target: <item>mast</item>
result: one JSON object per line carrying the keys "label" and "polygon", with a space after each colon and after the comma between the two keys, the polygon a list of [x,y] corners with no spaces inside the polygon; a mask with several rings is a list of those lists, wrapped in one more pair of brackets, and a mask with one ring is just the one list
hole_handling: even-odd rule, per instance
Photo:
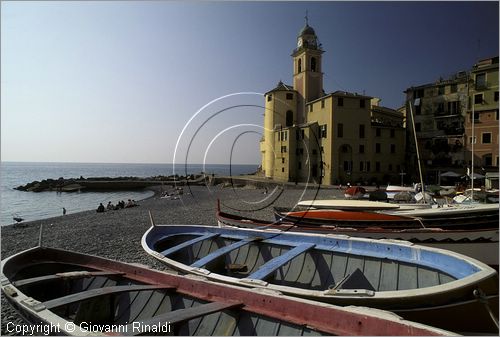
{"label": "mast", "polygon": [[[471,185],[471,189],[470,202],[474,202],[474,155],[475,133],[475,96],[473,93],[471,98],[468,102],[472,105],[471,112],[471,169],[470,173]],[[470,97],[471,91],[470,86],[472,81],[470,72],[467,79],[467,96]]]}
{"label": "mast", "polygon": [[475,108],[474,96],[472,99],[472,114],[471,133],[472,137],[471,148],[471,157],[472,155],[471,162],[471,202],[475,201],[474,200],[474,153],[475,135],[474,130],[475,112]]}
{"label": "mast", "polygon": [[421,165],[420,157],[419,153],[419,149],[417,141],[417,137],[415,127],[414,114],[413,116],[412,105],[413,99],[409,101],[410,114],[412,123],[412,129],[413,131],[416,150],[417,158],[417,162],[419,170],[420,181],[421,185],[421,190],[423,197],[424,202],[426,205],[427,201],[426,198],[424,185],[423,180]]}
{"label": "mast", "polygon": [[[472,104],[472,109],[471,136],[472,136],[471,149],[471,202],[474,202],[474,145],[476,141],[475,138],[475,131],[474,133],[475,125],[475,100],[476,86],[474,89],[474,93],[471,100]],[[475,76],[473,80],[469,77],[467,81],[467,90],[470,95],[470,87],[471,81],[475,84]],[[480,51],[480,39],[478,39],[477,42],[476,60],[478,60],[478,56]],[[470,77],[473,74],[470,71],[469,75]],[[473,68],[477,68],[477,63]]]}

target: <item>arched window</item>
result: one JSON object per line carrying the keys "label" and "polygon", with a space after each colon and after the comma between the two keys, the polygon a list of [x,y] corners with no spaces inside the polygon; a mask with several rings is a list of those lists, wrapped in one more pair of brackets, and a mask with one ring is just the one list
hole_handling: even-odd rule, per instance
{"label": "arched window", "polygon": [[302,72],[301,71],[302,66],[301,62],[302,64],[300,57],[298,60],[298,73]]}
{"label": "arched window", "polygon": [[316,59],[317,58],[313,57],[311,59],[311,71],[316,72]]}
{"label": "arched window", "polygon": [[289,109],[286,113],[286,126],[292,126],[293,124],[293,112],[290,110]]}

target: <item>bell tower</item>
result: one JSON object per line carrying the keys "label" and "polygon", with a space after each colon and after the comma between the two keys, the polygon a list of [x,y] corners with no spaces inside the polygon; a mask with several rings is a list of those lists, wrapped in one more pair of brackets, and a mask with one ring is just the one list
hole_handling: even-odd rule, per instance
{"label": "bell tower", "polygon": [[297,48],[292,52],[293,62],[293,87],[299,93],[299,97],[297,111],[297,119],[299,123],[303,123],[307,121],[305,107],[306,103],[323,96],[323,81],[322,64],[321,59],[323,51],[313,28],[308,25],[308,19],[306,14],[306,23],[299,33],[297,40]]}

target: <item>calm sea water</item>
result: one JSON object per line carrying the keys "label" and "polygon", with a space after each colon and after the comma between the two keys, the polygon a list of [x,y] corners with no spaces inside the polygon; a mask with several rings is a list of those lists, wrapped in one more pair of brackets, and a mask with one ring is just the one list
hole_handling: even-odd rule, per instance
{"label": "calm sea water", "polygon": [[[65,178],[92,177],[123,177],[127,176],[146,177],[161,175],[172,175],[174,169],[172,164],[111,164],[77,163],[39,163],[1,162],[0,167],[0,225],[13,224],[13,216],[18,216],[28,221],[42,219],[62,215],[62,207],[66,208],[68,214],[86,210],[95,209],[101,202],[105,204],[109,201],[115,203],[121,200],[133,199],[138,200],[146,198],[152,195],[152,191],[86,192],[42,192],[38,193],[18,191],[12,188],[37,180]],[[204,169],[202,164],[190,164],[186,165],[176,165],[175,173],[181,175],[199,173],[203,171],[210,174],[229,175],[230,171],[232,175],[254,173],[259,165],[206,165]]]}

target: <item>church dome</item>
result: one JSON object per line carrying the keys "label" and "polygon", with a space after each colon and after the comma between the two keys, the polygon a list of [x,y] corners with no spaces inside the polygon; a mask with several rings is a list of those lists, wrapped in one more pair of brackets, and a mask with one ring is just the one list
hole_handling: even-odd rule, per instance
{"label": "church dome", "polygon": [[300,30],[299,36],[306,35],[315,35],[315,33],[314,29],[307,24]]}

